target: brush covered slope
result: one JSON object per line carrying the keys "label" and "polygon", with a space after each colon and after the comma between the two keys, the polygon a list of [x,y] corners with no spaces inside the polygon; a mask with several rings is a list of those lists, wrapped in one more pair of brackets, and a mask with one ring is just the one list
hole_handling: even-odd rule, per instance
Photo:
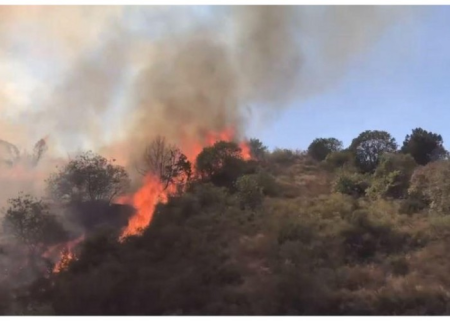
{"label": "brush covered slope", "polygon": [[[440,138],[432,133],[414,130],[406,139],[401,150],[387,132],[364,131],[345,150],[337,139],[317,139],[304,153],[279,148],[269,153],[259,140],[250,140],[249,147],[252,158],[246,161],[239,153],[239,146],[231,142],[220,142],[203,150],[191,164],[188,177],[185,171],[176,189],[169,189],[165,197],[156,203],[149,225],[130,235],[119,237],[127,225],[97,226],[87,231],[86,237],[80,242],[57,272],[42,270],[28,283],[10,285],[11,279],[2,281],[0,309],[3,314],[114,315],[442,315],[450,314],[450,260],[447,255],[450,235],[450,186],[449,182],[450,164]],[[65,238],[59,234],[51,243]],[[56,230],[55,223],[44,229]],[[18,213],[9,211],[10,217]]]}

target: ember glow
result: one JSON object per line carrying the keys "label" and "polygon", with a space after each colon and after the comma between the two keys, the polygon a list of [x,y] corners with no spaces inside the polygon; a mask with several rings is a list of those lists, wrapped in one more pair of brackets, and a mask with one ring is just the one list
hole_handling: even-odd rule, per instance
{"label": "ember glow", "polygon": [[69,264],[75,257],[73,252],[75,247],[83,241],[84,241],[85,237],[86,236],[82,235],[81,236],[71,241],[65,243],[61,243],[50,247],[42,256],[44,258],[56,258],[56,263],[53,269],[53,273],[58,273],[62,270],[66,268]]}

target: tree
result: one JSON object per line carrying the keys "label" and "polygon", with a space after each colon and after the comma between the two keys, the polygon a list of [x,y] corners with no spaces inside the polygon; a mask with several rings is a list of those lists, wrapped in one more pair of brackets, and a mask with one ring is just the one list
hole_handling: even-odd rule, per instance
{"label": "tree", "polygon": [[61,224],[57,221],[56,217],[49,212],[48,206],[44,204],[42,200],[36,199],[29,195],[20,194],[17,198],[8,199],[9,206],[5,213],[3,224],[3,229],[6,234],[11,236],[22,244],[26,245],[31,249],[41,246],[48,246],[65,240],[67,235]]}
{"label": "tree", "polygon": [[129,182],[128,174],[122,166],[114,165],[105,158],[90,151],[78,155],[74,160],[72,160],[59,171],[51,175],[47,181],[48,189],[51,196],[58,200],[68,199],[70,201],[85,201],[104,200],[110,202],[115,197],[124,192],[128,186]]}
{"label": "tree", "polygon": [[236,179],[245,172],[245,162],[242,158],[241,149],[235,142],[218,141],[213,146],[204,148],[202,152],[198,156],[196,160],[196,168],[199,175],[202,179],[208,178],[215,184],[219,186],[224,186],[231,187]]}
{"label": "tree", "polygon": [[6,141],[0,139],[0,152],[1,162],[9,166],[13,166],[20,158],[20,152],[18,148],[14,145]]}
{"label": "tree", "polygon": [[164,185],[165,189],[171,184],[181,185],[186,183],[190,178],[192,174],[192,167],[186,156],[176,147],[167,143],[164,137],[158,135],[147,147],[143,156],[142,165],[137,166],[139,174],[146,175],[150,173],[158,177]]}
{"label": "tree", "polygon": [[376,197],[380,197],[403,198],[407,196],[407,192],[411,176],[417,165],[412,157],[413,156],[395,153],[384,153],[380,158],[379,164],[374,173],[374,178],[373,183],[368,192],[368,194]]}
{"label": "tree", "polygon": [[0,140],[0,161],[10,166],[14,166],[20,162],[20,163],[28,165],[34,167],[37,165],[48,148],[45,139],[39,139],[34,146],[31,154],[24,152],[21,153],[18,148],[14,145],[4,140]]}
{"label": "tree", "polygon": [[372,131],[368,130],[363,132],[356,138],[352,142],[349,148],[349,150],[353,152],[355,156],[355,165],[362,173],[373,172],[377,166],[381,155],[386,152],[395,152],[397,149],[397,145],[395,139],[388,133],[384,131]]}
{"label": "tree", "polygon": [[317,138],[309,145],[308,150],[308,154],[314,159],[318,161],[323,161],[330,153],[335,152],[341,151],[343,146],[342,142],[334,138]]}
{"label": "tree", "polygon": [[424,166],[417,168],[414,172],[411,178],[411,184],[408,193],[413,196],[429,204],[431,209],[435,210],[442,213],[450,213],[450,182],[448,179],[450,176],[450,161],[446,160],[441,161],[431,162]]}
{"label": "tree", "polygon": [[40,139],[35,145],[34,147],[32,156],[30,161],[32,166],[36,166],[39,162],[41,159],[43,155],[47,150],[48,148],[45,140],[44,139]]}
{"label": "tree", "polygon": [[419,165],[425,165],[430,162],[443,159],[447,156],[447,152],[443,146],[443,139],[441,135],[423,130],[422,128],[417,128],[412,130],[412,134],[406,136],[401,149],[401,152],[407,154],[411,154],[412,156]]}
{"label": "tree", "polygon": [[258,139],[253,139],[250,139],[248,143],[249,143],[250,151],[252,157],[257,160],[260,161],[264,160],[265,157],[268,151],[266,146],[262,145],[264,144]]}

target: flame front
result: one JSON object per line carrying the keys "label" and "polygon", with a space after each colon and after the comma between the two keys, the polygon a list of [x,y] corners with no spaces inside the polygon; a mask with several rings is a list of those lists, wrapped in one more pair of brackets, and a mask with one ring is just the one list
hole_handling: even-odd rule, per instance
{"label": "flame front", "polygon": [[[144,229],[148,227],[153,217],[157,203],[166,203],[170,194],[174,193],[177,188],[173,185],[165,186],[158,177],[151,174],[146,174],[142,187],[135,193],[131,196],[120,196],[115,202],[125,204],[131,204],[136,210],[136,214],[129,219],[127,227],[123,231],[120,237],[121,240],[128,236],[137,235]],[[68,242],[55,245],[49,248],[42,256],[48,258],[53,257],[57,257],[57,262],[53,269],[53,273],[58,273],[65,269],[75,258],[73,251],[74,247],[84,240],[84,234],[76,239]],[[189,161],[194,164],[197,157],[206,146],[211,146],[216,142],[221,140],[228,141],[232,140],[234,135],[233,131],[229,130],[219,133],[209,133],[206,137],[203,143],[195,142],[186,142],[182,145]],[[243,160],[247,160],[251,159],[249,146],[246,142],[242,142],[238,145],[240,146]]]}
{"label": "flame front", "polygon": [[73,240],[66,243],[63,243],[52,246],[41,256],[45,258],[55,257],[56,252],[57,261],[53,268],[53,273],[58,273],[62,270],[64,270],[75,257],[73,251],[74,248],[85,239],[85,235],[81,235],[81,236]]}
{"label": "flame front", "polygon": [[241,142],[239,146],[240,146],[241,150],[241,155],[244,160],[246,160],[246,161],[251,159],[251,155],[250,148],[247,142]]}
{"label": "flame front", "polygon": [[[176,187],[170,185],[165,189],[159,178],[153,175],[149,174],[144,179],[143,186],[132,196],[123,196],[118,198],[116,202],[121,203],[127,203],[132,205],[137,211],[135,215],[129,220],[128,225],[121,234],[120,239],[121,240],[128,236],[138,234],[150,224],[157,204],[161,202],[166,203],[169,195],[176,191]],[[203,144],[199,142],[183,142],[182,149],[189,161],[194,164],[197,157],[205,147],[214,145],[218,141],[229,141],[233,139],[234,135],[234,130],[226,130],[220,133],[215,133],[211,132],[207,134]],[[246,141],[239,144],[243,160],[251,160],[250,149]]]}
{"label": "flame front", "polygon": [[122,233],[121,238],[122,239],[128,236],[138,234],[143,228],[147,227],[152,219],[155,208],[158,202],[166,202],[169,191],[164,189],[164,187],[159,178],[149,174],[145,177],[143,186],[132,196],[131,202],[127,201],[128,197],[122,197],[120,201],[122,202],[131,203],[138,212],[129,220],[128,225]]}

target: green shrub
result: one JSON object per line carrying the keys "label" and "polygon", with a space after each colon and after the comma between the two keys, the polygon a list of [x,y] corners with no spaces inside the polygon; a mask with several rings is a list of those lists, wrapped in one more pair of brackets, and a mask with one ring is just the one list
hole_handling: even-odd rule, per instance
{"label": "green shrub", "polygon": [[404,214],[411,215],[417,213],[421,211],[427,207],[427,203],[419,198],[410,197],[400,202],[399,213]]}
{"label": "green shrub", "polygon": [[358,173],[353,173],[343,172],[338,175],[333,184],[333,191],[336,192],[353,196],[357,197],[361,197],[365,195],[367,190],[370,186],[370,182],[366,176]]}
{"label": "green shrub", "polygon": [[205,183],[197,185],[192,188],[194,195],[198,198],[199,202],[202,207],[211,206],[224,203],[224,202],[228,195],[228,193],[226,189],[222,187],[217,187],[210,183]]}
{"label": "green shrub", "polygon": [[354,162],[354,156],[352,152],[347,150],[342,150],[344,151],[331,152],[333,153],[328,154],[324,161],[325,165],[325,167],[329,169],[330,170],[334,170],[339,168],[348,167],[352,167]]}
{"label": "green shrub", "polygon": [[294,163],[297,158],[296,154],[291,150],[287,149],[280,149],[276,148],[269,156],[269,160],[275,163],[281,164],[284,165],[288,165]]}
{"label": "green shrub", "polygon": [[373,198],[403,198],[407,196],[407,193],[411,176],[414,170],[417,165],[412,157],[409,155],[394,153],[384,153],[380,158],[379,164],[375,171],[373,182],[370,188],[367,192],[367,195]]}
{"label": "green shrub", "polygon": [[245,175],[238,178],[236,182],[237,194],[241,205],[244,209],[248,208],[254,210],[259,207],[262,203],[263,199],[263,194],[262,189],[258,182],[258,177],[255,175]]}
{"label": "green shrub", "polygon": [[450,216],[436,215],[435,216],[431,216],[430,221],[430,227],[434,237],[439,238],[446,238],[450,237]]}
{"label": "green shrub", "polygon": [[264,170],[259,170],[256,175],[256,179],[258,183],[262,190],[262,193],[266,196],[275,197],[279,195],[279,186],[274,177],[266,171]]}
{"label": "green shrub", "polygon": [[405,234],[395,230],[395,229],[387,224],[376,222],[370,218],[370,214],[365,210],[357,210],[353,213],[350,221],[352,225],[341,232],[341,234],[344,239],[344,244],[348,260],[365,261],[369,260],[374,257],[377,253],[390,254],[394,254],[404,249],[408,241],[408,236]]}
{"label": "green shrub", "polygon": [[301,221],[296,222],[291,222],[288,224],[283,225],[279,232],[278,237],[278,243],[283,244],[290,241],[299,241],[306,244],[311,242],[315,236],[313,227],[311,225]]}
{"label": "green shrub", "polygon": [[429,163],[425,166],[416,169],[411,178],[411,185],[408,191],[409,194],[412,195],[430,205],[430,209],[434,210],[438,212],[447,214],[450,213],[450,182],[448,179],[450,176],[450,163],[449,159],[444,161],[438,161]]}

